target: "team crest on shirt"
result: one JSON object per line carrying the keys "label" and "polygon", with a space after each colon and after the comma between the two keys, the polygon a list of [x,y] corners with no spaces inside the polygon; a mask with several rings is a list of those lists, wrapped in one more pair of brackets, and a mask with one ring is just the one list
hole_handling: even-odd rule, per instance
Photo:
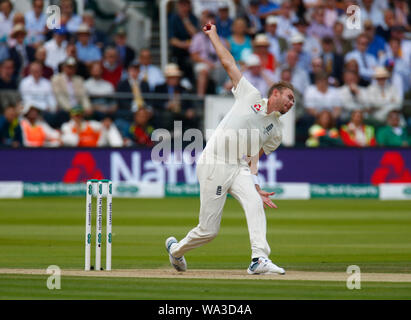
{"label": "team crest on shirt", "polygon": [[264,130],[264,134],[267,134],[268,135],[270,131],[271,131],[273,127],[273,123],[271,123],[271,124],[267,126]]}
{"label": "team crest on shirt", "polygon": [[255,104],[251,106],[251,109],[256,113],[258,113],[261,109],[262,108],[261,104]]}

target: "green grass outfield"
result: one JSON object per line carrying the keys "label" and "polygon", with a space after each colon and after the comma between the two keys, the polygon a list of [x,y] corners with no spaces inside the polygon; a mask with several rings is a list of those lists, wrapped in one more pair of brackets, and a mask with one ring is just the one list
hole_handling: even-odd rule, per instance
{"label": "green grass outfield", "polygon": [[[267,210],[268,238],[272,250],[271,259],[288,270],[327,271],[345,272],[347,266],[354,264],[360,266],[362,272],[399,273],[411,273],[411,201],[337,200],[277,201],[278,210]],[[0,274],[0,299],[66,298],[71,299],[96,298],[145,299],[257,299],[411,299],[411,283],[395,283],[363,282],[361,290],[348,290],[343,282],[310,281],[158,279],[63,277],[61,290],[50,291],[46,287],[46,276]],[[50,265],[57,265],[63,269],[83,269],[84,260],[85,198],[26,198],[18,200],[0,200],[0,268],[20,268],[45,269]],[[199,200],[190,198],[146,199],[113,199],[113,269],[168,268],[169,264],[163,241],[170,235],[174,235],[180,240],[198,221]],[[246,269],[250,259],[249,239],[244,212],[234,199],[228,199],[224,210],[220,234],[214,241],[185,255],[191,269]]]}

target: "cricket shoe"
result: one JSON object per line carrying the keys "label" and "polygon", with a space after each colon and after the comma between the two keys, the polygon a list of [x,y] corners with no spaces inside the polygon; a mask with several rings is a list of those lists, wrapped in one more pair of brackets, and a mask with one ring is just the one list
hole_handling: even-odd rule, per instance
{"label": "cricket shoe", "polygon": [[182,272],[186,271],[187,267],[187,264],[185,259],[184,256],[178,258],[173,256],[171,253],[171,250],[173,246],[177,245],[178,242],[177,242],[176,238],[171,236],[172,237],[167,238],[165,243],[166,249],[169,255],[169,259],[171,264],[177,271]]}
{"label": "cricket shoe", "polygon": [[285,270],[283,268],[279,267],[276,265],[270,260],[266,258],[261,257],[256,261],[252,261],[250,265],[247,270],[248,274],[279,274],[283,275],[285,274]]}

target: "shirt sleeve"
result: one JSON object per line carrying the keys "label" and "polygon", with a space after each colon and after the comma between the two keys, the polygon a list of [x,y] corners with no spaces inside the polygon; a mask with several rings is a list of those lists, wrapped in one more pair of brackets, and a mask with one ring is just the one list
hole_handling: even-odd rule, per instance
{"label": "shirt sleeve", "polygon": [[267,140],[263,146],[262,147],[265,154],[267,155],[276,150],[279,146],[281,142],[281,137],[274,137],[271,139]]}
{"label": "shirt sleeve", "polygon": [[233,86],[232,91],[232,92],[236,100],[243,100],[243,99],[255,101],[258,99],[261,99],[261,95],[259,91],[258,91],[243,75],[235,88]]}

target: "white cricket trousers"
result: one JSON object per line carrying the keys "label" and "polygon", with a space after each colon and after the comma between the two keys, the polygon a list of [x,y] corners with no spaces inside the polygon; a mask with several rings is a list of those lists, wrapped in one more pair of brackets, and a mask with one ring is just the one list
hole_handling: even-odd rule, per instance
{"label": "white cricket trousers", "polygon": [[252,253],[251,258],[263,257],[268,258],[271,251],[266,239],[266,218],[262,200],[255,187],[248,165],[244,164],[197,164],[197,175],[200,185],[200,203],[199,224],[188,233],[177,245],[173,247],[171,254],[176,257],[180,257],[190,250],[208,243],[216,237],[219,231],[223,208],[227,197],[227,192],[239,201],[245,212],[248,228]]}

